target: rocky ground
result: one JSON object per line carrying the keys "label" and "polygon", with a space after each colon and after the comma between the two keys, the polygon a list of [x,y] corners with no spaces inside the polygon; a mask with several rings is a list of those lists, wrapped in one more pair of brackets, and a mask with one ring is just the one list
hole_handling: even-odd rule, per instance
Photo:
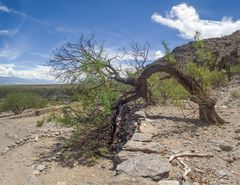
{"label": "rocky ground", "polygon": [[42,119],[43,116],[35,116],[30,111],[25,113],[20,117],[13,116],[6,114],[0,114],[0,185],[117,185],[189,185],[210,184],[208,185],[229,184],[236,185],[240,183],[240,102],[235,92],[233,97],[233,91],[239,91],[239,83],[231,86],[231,92],[227,86],[220,94],[221,98],[217,106],[217,110],[225,120],[229,120],[229,123],[221,126],[217,125],[206,125],[197,119],[197,115],[187,102],[184,108],[169,106],[162,107],[160,106],[149,107],[136,113],[141,117],[137,125],[139,125],[131,139],[126,143],[122,151],[117,154],[114,161],[106,159],[99,159],[94,166],[81,165],[82,161],[72,161],[62,157],[70,153],[64,144],[65,140],[72,134],[73,130],[69,128],[64,128],[49,122],[42,127],[37,127],[37,121]]}

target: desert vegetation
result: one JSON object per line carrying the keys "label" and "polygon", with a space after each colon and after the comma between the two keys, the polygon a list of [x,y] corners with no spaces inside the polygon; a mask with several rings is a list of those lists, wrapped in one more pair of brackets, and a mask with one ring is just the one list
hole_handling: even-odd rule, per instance
{"label": "desert vegetation", "polygon": [[[133,59],[128,65],[132,67],[126,70],[122,69],[118,62],[126,53],[121,52],[117,55],[110,58],[103,45],[95,40],[94,36],[86,37],[82,36],[78,43],[70,43],[68,42],[55,50],[54,56],[49,63],[56,78],[60,79],[70,84],[81,85],[81,90],[71,98],[76,104],[67,106],[62,110],[60,114],[51,114],[50,119],[65,125],[74,127],[77,131],[77,135],[81,135],[81,139],[78,143],[78,137],[74,137],[83,152],[86,145],[86,151],[94,151],[99,154],[102,148],[106,148],[116,149],[120,141],[120,136],[126,120],[126,115],[132,114],[143,107],[155,104],[169,104],[180,105],[182,100],[190,100],[199,105],[199,118],[204,122],[210,124],[224,124],[225,122],[218,114],[215,110],[216,99],[213,98],[213,90],[223,86],[228,80],[228,71],[224,69],[220,69],[215,55],[208,48],[204,40],[200,39],[199,33],[196,33],[195,40],[192,44],[194,58],[186,63],[180,63],[168,46],[166,42],[162,42],[166,54],[163,58],[149,64],[148,55],[150,45],[147,43],[143,45],[136,43],[131,43],[131,51],[126,54],[131,55]],[[94,144],[85,144],[89,142]]]}

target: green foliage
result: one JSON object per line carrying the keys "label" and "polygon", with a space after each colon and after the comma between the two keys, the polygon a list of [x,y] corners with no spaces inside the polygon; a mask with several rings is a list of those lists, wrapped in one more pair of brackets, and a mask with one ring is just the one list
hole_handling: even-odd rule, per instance
{"label": "green foliage", "polygon": [[164,50],[165,58],[168,62],[172,64],[176,64],[177,62],[173,55],[172,55],[171,51],[169,47],[169,45],[166,41],[162,41],[162,43]]}
{"label": "green foliage", "polygon": [[224,85],[227,81],[227,77],[225,73],[221,71],[215,71],[217,70],[211,71],[207,68],[204,66],[198,66],[197,64],[193,63],[189,63],[186,68],[187,73],[191,76],[197,81],[199,82],[205,92],[209,94],[211,91],[213,89],[220,86]]}
{"label": "green foliage", "polygon": [[45,101],[38,96],[34,94],[30,93],[22,92],[15,92],[8,94],[1,104],[1,111],[7,111],[11,110],[13,113],[17,114],[21,114],[25,109],[34,108],[41,108],[45,106],[46,105],[46,101]]}
{"label": "green foliage", "polygon": [[240,64],[236,64],[238,65],[234,65],[230,66],[230,72],[233,74],[239,74],[240,76]]}
{"label": "green foliage", "polygon": [[154,101],[158,102],[162,104],[172,103],[176,105],[180,104],[180,100],[187,99],[188,95],[189,96],[187,92],[181,85],[177,83],[175,79],[170,79],[162,80],[160,79],[165,77],[163,76],[167,76],[163,73],[159,73],[152,75],[148,80],[152,93]]}
{"label": "green foliage", "polygon": [[216,64],[216,60],[214,56],[211,51],[210,51],[206,48],[205,41],[201,39],[201,36],[199,32],[196,32],[196,34],[194,38],[195,42],[194,41],[193,46],[195,53],[196,57],[196,61],[195,62],[200,66],[202,66],[208,69],[213,70],[214,70]]}

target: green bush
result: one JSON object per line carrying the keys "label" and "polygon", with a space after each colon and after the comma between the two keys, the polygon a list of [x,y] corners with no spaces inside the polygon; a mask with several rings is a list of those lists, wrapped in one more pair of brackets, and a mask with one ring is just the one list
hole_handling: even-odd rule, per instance
{"label": "green bush", "polygon": [[45,106],[46,105],[46,101],[42,99],[38,96],[34,94],[27,92],[14,92],[9,94],[8,94],[1,104],[1,106],[0,110],[3,111],[7,111],[11,110],[13,113],[17,114],[21,114],[25,109],[34,108],[41,108]]}
{"label": "green bush", "polygon": [[150,88],[152,92],[153,98],[155,102],[158,102],[162,104],[172,103],[176,105],[180,104],[180,100],[186,99],[189,97],[188,92],[174,79],[170,79],[162,80],[160,79],[164,77],[164,73],[158,73],[151,76],[148,81]]}
{"label": "green bush", "polygon": [[212,91],[210,90],[223,85],[227,82],[227,77],[225,73],[224,72],[213,70],[215,71],[210,71],[209,69],[204,66],[198,66],[197,64],[193,63],[189,63],[186,68],[186,72],[191,76],[197,81],[200,83],[204,91],[204,92],[209,93]]}

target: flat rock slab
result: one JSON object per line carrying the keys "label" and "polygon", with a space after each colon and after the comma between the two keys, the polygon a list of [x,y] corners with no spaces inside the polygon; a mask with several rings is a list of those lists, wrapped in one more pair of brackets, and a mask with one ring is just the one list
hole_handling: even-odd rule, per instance
{"label": "flat rock slab", "polygon": [[116,171],[119,173],[125,173],[132,176],[143,177],[148,177],[154,180],[160,180],[164,177],[167,177],[172,168],[172,167],[168,160],[157,154],[144,154],[137,156],[129,159],[129,160],[124,161],[120,164],[117,166]]}
{"label": "flat rock slab", "polygon": [[165,149],[166,148],[157,142],[143,142],[133,141],[131,140],[127,142],[123,148],[124,150],[131,151],[140,151],[146,153],[162,153]]}
{"label": "flat rock slab", "polygon": [[158,131],[157,131],[158,129],[152,125],[152,123],[146,121],[142,121],[140,126],[139,128],[139,132],[147,134],[152,134],[154,136],[158,135]]}
{"label": "flat rock slab", "polygon": [[148,142],[150,142],[152,139],[153,135],[149,133],[134,133],[131,139],[133,141]]}
{"label": "flat rock slab", "polygon": [[145,154],[142,152],[137,152],[122,150],[122,151],[118,153],[115,157],[116,162],[119,163],[123,162],[124,161],[137,156],[140,155]]}

